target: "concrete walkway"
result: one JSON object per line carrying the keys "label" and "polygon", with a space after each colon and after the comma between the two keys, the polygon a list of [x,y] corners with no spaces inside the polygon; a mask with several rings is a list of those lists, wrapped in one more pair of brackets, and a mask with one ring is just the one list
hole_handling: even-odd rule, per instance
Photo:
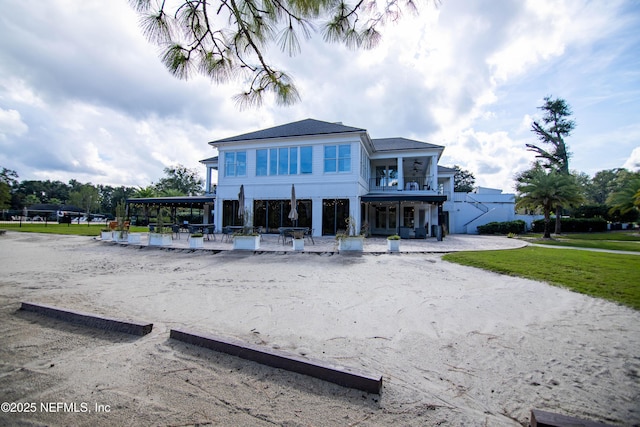
{"label": "concrete walkway", "polygon": [[[458,234],[446,236],[443,241],[438,242],[435,238],[419,239],[407,239],[401,240],[400,253],[446,253],[463,251],[486,250],[513,249],[527,246],[527,242],[521,240],[495,236],[464,235]],[[312,253],[338,253],[337,242],[333,236],[327,237],[314,237],[315,244],[306,238],[303,252]],[[285,245],[278,241],[278,235],[264,234],[258,252],[265,252],[294,253],[291,242]],[[215,240],[204,240],[204,248],[196,250],[215,251],[233,251],[233,242],[222,241],[222,235],[216,234]],[[383,237],[370,237],[365,240],[364,253],[387,253],[387,240]],[[178,239],[174,237],[171,246],[163,246],[162,248],[189,250],[188,233],[181,233]],[[148,233],[141,233],[141,243],[136,244],[109,242],[113,244],[132,245],[140,247],[148,246]]]}

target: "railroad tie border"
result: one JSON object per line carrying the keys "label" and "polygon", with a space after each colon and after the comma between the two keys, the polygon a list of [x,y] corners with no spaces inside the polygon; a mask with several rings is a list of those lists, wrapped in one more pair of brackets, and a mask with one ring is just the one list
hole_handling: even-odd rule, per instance
{"label": "railroad tie border", "polygon": [[380,394],[382,386],[382,377],[378,375],[373,375],[342,366],[334,365],[321,361],[304,358],[300,356],[250,344],[237,340],[199,333],[195,333],[171,329],[170,338],[216,351],[221,352],[266,365],[310,376],[340,385],[344,387],[352,388],[375,394]]}
{"label": "railroad tie border", "polygon": [[106,317],[93,314],[69,310],[46,305],[29,302],[22,302],[20,310],[32,312],[44,315],[68,322],[96,328],[142,336],[152,332],[153,323],[141,323]]}
{"label": "railroad tie border", "polygon": [[555,413],[535,409],[531,409],[531,415],[530,426],[533,427],[612,427],[611,425],[577,418]]}

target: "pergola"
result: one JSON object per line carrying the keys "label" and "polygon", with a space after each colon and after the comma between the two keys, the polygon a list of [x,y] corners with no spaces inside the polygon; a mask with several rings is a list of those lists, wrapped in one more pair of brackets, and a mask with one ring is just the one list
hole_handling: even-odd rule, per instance
{"label": "pergola", "polygon": [[142,198],[130,198],[126,199],[126,203],[127,217],[131,217],[131,212],[130,207],[139,208],[144,208],[145,219],[148,222],[149,211],[154,208],[158,211],[162,208],[168,208],[170,211],[170,215],[174,223],[177,223],[176,214],[178,208],[190,209],[190,217],[193,218],[193,213],[194,209],[201,211],[202,213],[203,222],[208,223],[213,212],[215,196],[180,196],[176,197],[164,197]]}

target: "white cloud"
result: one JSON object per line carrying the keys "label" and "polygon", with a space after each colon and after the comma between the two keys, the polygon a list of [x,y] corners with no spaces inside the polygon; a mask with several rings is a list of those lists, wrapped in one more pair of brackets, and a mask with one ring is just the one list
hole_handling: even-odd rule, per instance
{"label": "white cloud", "polygon": [[639,147],[634,148],[629,157],[624,164],[623,167],[633,171],[639,171],[640,169],[640,146],[637,146]]}
{"label": "white cloud", "polygon": [[635,112],[640,111],[640,86],[636,63],[640,14],[633,2],[544,1],[446,0],[437,9],[428,1],[418,17],[406,16],[397,24],[384,27],[382,44],[372,51],[351,51],[342,46],[324,43],[320,34],[302,44],[303,53],[293,59],[270,48],[267,58],[293,75],[304,99],[297,105],[283,109],[267,98],[263,108],[239,111],[230,98],[244,88],[242,80],[217,86],[200,76],[184,82],[171,77],[159,61],[156,49],[143,38],[134,13],[124,0],[106,6],[100,1],[51,0],[36,7],[18,0],[7,0],[0,24],[0,128],[20,150],[7,149],[7,136],[0,152],[0,165],[18,171],[22,179],[75,179],[113,185],[146,185],[161,178],[163,167],[178,163],[204,171],[198,160],[216,155],[206,142],[309,117],[367,128],[373,137],[403,136],[446,146],[442,165],[457,164],[475,173],[479,185],[511,189],[513,174],[527,167],[532,158],[524,143],[536,141],[529,128],[544,95],[563,96],[573,106],[577,127],[568,143],[573,154],[571,168],[590,172],[624,165],[640,139]]}
{"label": "white cloud", "polygon": [[0,140],[7,140],[11,136],[20,136],[24,134],[28,131],[28,126],[22,120],[20,113],[14,109],[6,110],[0,108]]}

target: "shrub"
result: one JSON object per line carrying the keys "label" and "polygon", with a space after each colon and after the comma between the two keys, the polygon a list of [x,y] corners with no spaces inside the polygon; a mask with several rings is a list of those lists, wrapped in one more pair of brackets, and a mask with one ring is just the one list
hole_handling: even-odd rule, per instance
{"label": "shrub", "polygon": [[500,234],[504,235],[513,234],[519,234],[525,232],[525,222],[521,220],[514,220],[516,221],[497,222],[493,222],[477,227],[478,233],[481,234]]}
{"label": "shrub", "polygon": [[[607,231],[607,221],[602,218],[561,218],[561,226],[562,232],[602,232]],[[544,220],[540,220],[534,220],[532,227],[532,232],[544,232]],[[551,218],[551,227],[554,227],[555,219]]]}

